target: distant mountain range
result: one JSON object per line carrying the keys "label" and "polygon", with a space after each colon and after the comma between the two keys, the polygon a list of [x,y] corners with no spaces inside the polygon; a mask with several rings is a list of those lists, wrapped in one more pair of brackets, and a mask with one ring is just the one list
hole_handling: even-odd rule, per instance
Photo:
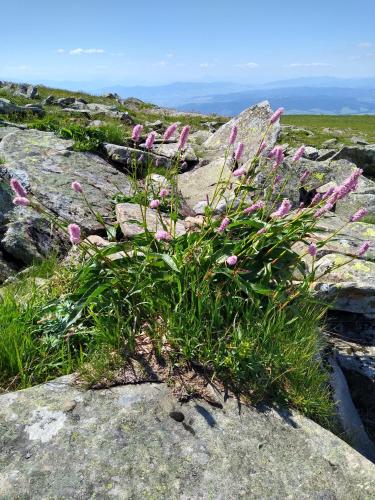
{"label": "distant mountain range", "polygon": [[375,114],[375,78],[355,79],[342,79],[330,77],[311,77],[279,81],[255,86],[224,82],[201,83],[193,82],[179,82],[167,85],[153,86],[116,86],[100,89],[99,93],[108,92],[116,92],[123,97],[134,97],[163,106],[171,107],[184,111],[196,111],[204,113],[214,113],[231,116],[237,114],[247,107],[260,101],[267,99],[274,108],[284,106],[288,114]]}

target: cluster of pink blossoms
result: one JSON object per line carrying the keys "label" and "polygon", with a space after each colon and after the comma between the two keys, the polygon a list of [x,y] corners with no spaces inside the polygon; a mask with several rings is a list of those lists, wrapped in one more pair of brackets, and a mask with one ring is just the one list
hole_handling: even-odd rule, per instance
{"label": "cluster of pink blossoms", "polygon": [[254,212],[263,208],[264,208],[265,204],[261,199],[250,206],[243,210],[246,215],[248,215]]}
{"label": "cluster of pink blossoms", "polygon": [[230,223],[230,219],[227,217],[225,217],[222,221],[217,231],[219,233],[223,233],[227,227]]}
{"label": "cluster of pink blossoms", "polygon": [[284,199],[281,204],[279,208],[274,212],[271,215],[272,218],[281,218],[288,214],[290,211],[292,207],[292,203],[288,199]]}
{"label": "cluster of pink blossoms", "polygon": [[273,157],[274,161],[273,168],[274,170],[278,168],[284,160],[284,156],[283,149],[281,146],[275,146],[270,152],[268,156],[271,160]]}

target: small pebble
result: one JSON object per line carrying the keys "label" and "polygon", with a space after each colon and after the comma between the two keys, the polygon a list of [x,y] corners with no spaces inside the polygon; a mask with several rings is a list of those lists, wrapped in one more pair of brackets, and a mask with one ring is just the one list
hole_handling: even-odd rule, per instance
{"label": "small pebble", "polygon": [[169,416],[173,419],[178,422],[184,422],[182,421],[186,418],[185,417],[183,413],[178,411],[173,411],[169,413]]}

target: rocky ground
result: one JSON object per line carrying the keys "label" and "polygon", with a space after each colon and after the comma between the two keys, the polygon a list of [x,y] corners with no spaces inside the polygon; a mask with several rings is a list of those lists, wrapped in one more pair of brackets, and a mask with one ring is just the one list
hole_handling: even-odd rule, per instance
{"label": "rocky ground", "polygon": [[[229,122],[222,118],[183,114],[148,106],[135,99],[122,100],[113,94],[89,103],[84,97],[48,95],[42,99],[38,87],[0,83],[0,88],[9,98],[0,98],[0,283],[9,279],[23,268],[55,251],[64,254],[68,248],[64,234],[52,233],[44,218],[25,207],[14,207],[8,184],[10,177],[17,176],[42,205],[58,215],[81,225],[87,235],[103,235],[97,222],[80,197],[74,195],[70,187],[74,179],[84,183],[88,200],[109,221],[117,220],[125,237],[129,238],[140,229],[133,223],[139,207],[130,203],[118,204],[114,211],[111,199],[119,190],[128,197],[133,191],[127,169],[131,158],[137,155],[141,164],[144,152],[143,142],[136,151],[126,137],[121,144],[102,143],[96,152],[76,151],[74,140],[61,139],[53,132],[33,129],[28,125],[31,114],[41,117],[57,108],[74,120],[82,120],[94,127],[107,119],[114,120],[126,129],[149,112],[154,121],[146,123],[148,129],[155,129],[158,135],[151,154],[159,169],[152,177],[152,182],[163,186],[162,169],[169,169],[177,153],[177,139],[162,145],[161,135],[171,120],[178,119],[181,127],[188,119],[193,126],[189,145],[180,161],[179,187],[185,202],[185,219],[179,222],[178,229],[181,233],[203,213],[207,195],[211,196],[225,156],[223,145],[227,144],[231,126],[237,124],[239,138],[245,145],[245,164],[253,156],[272,110],[266,102],[251,107]],[[356,166],[365,170],[358,189],[321,220],[320,229],[313,237],[318,240],[333,234],[331,242],[318,256],[316,266],[323,269],[331,263],[346,262],[365,240],[372,243],[365,259],[355,259],[315,284],[317,294],[333,303],[326,330],[334,361],[343,373],[356,409],[362,419],[355,429],[343,420],[342,424],[361,437],[365,431],[375,440],[375,147],[356,137],[351,145],[328,141],[319,147],[307,147],[302,161],[295,167],[290,162],[296,147],[285,142],[294,131],[292,126],[281,127],[277,121],[266,138],[267,148],[264,155],[280,140],[284,145],[285,159],[281,170],[290,178],[283,191],[296,207],[316,194],[341,183]],[[167,419],[160,428],[156,422],[163,418],[151,399],[155,441],[162,443],[151,462],[163,479],[168,498],[198,498],[195,493],[180,485],[186,480],[177,452],[170,443],[187,450],[184,460],[192,463],[211,498],[244,498],[259,485],[259,472],[286,458],[276,456],[274,440],[261,432],[264,416],[248,413],[233,427],[225,413],[212,417],[219,422],[216,427],[196,430],[200,440],[190,431]],[[47,385],[44,389],[30,389],[30,400],[36,395],[40,402],[49,393],[52,403],[45,406],[29,402],[34,421],[19,412],[28,394],[2,396],[2,418],[6,419],[5,435],[8,439],[12,421],[20,422],[11,448],[0,456],[0,466],[16,453],[17,459],[0,478],[0,494],[8,498],[27,462],[43,468],[38,479],[32,472],[22,491],[20,498],[37,498],[29,495],[50,471],[49,465],[67,452],[67,443],[88,438],[88,463],[94,445],[101,449],[101,442],[112,440],[114,435],[103,432],[110,416],[101,412],[97,417],[83,416],[85,425],[77,435],[73,428],[74,419],[82,418],[81,411],[60,409],[66,399],[72,399],[88,413],[86,405],[97,407],[99,401],[114,397],[108,392],[98,395],[85,396],[63,384],[64,399],[56,397],[56,385]],[[282,472],[295,480],[297,491],[276,468],[273,481],[281,497],[300,498],[373,498],[375,491],[370,492],[370,477],[375,478],[374,469],[327,432],[317,446],[310,423],[299,431],[279,420],[277,438],[288,436],[291,448],[299,439],[301,449],[308,443],[301,456],[288,455],[290,470]],[[224,443],[238,437],[251,440],[257,456],[238,464],[248,480],[241,490],[235,483],[236,473],[232,462],[231,493],[222,493],[220,483],[212,483],[213,471],[221,475],[219,463],[226,453]],[[139,409],[135,401],[144,400],[141,390],[116,389],[121,410],[111,432],[118,432],[122,448],[109,453],[132,453],[132,447],[145,446],[142,436],[127,449],[128,430],[133,427],[142,429],[142,420],[147,412]],[[107,498],[121,486],[120,475],[131,473],[133,467],[129,461],[115,473],[105,474],[89,493]],[[91,471],[80,465],[70,485],[63,481],[64,467],[52,477],[61,485],[61,497],[66,497]],[[44,442],[48,443],[60,435],[61,455],[51,448],[43,464],[36,458]],[[363,206],[369,213],[364,222],[354,222],[340,231],[346,218]],[[337,448],[335,458],[322,458],[320,447],[326,438]],[[155,486],[146,474],[137,488],[149,494]],[[298,180],[305,170],[312,172],[305,190],[300,190]],[[301,494],[296,496],[301,477],[307,475],[312,479]],[[169,460],[176,465],[172,478],[162,472]],[[353,462],[360,472],[349,479],[346,465]],[[155,386],[144,391],[151,391],[157,400],[166,390]],[[262,189],[265,174],[259,170],[257,178],[258,188]],[[260,429],[250,437],[246,421]],[[353,436],[354,445],[361,449],[362,438]],[[146,467],[142,453],[137,459],[140,467]],[[92,436],[98,425],[102,426],[102,434]],[[108,466],[106,456],[100,455],[102,466]],[[370,457],[372,444],[363,452]],[[153,214],[151,210],[147,216],[151,225]],[[41,428],[46,428],[47,442]],[[331,484],[332,470],[336,479]],[[122,414],[129,407],[130,415]],[[83,499],[89,492],[82,490]],[[316,454],[315,466],[310,466]]]}

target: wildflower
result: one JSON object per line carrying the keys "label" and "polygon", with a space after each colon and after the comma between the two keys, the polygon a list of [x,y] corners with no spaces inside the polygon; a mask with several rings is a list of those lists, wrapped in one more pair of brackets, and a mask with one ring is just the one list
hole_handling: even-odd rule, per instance
{"label": "wildflower", "polygon": [[317,248],[316,244],[312,243],[310,243],[310,245],[308,247],[308,252],[311,256],[315,257],[317,253]]}
{"label": "wildflower", "polygon": [[332,209],[334,205],[335,204],[331,202],[327,202],[326,205],[325,205],[316,211],[314,215],[314,218],[318,218]]}
{"label": "wildflower", "polygon": [[18,197],[27,197],[27,193],[26,191],[22,185],[17,179],[13,178],[10,181],[10,185],[12,189],[17,196]]}
{"label": "wildflower", "polygon": [[233,145],[235,143],[237,136],[238,130],[237,126],[234,125],[231,130],[231,131],[229,139],[229,145]]}
{"label": "wildflower", "polygon": [[76,224],[69,224],[68,227],[68,229],[70,240],[73,246],[81,242],[81,231],[80,227]]}
{"label": "wildflower", "polygon": [[83,191],[81,184],[77,181],[73,181],[75,182],[72,182],[71,186],[74,191],[78,193],[82,193]]}
{"label": "wildflower", "polygon": [[168,196],[169,194],[169,190],[165,188],[162,188],[159,193],[159,196],[162,198],[164,198]]}
{"label": "wildflower", "polygon": [[331,187],[326,191],[322,197],[322,200],[326,200],[328,198],[334,193],[335,189],[333,186]]}
{"label": "wildflower", "polygon": [[160,230],[155,233],[155,239],[159,241],[169,241],[173,238],[172,237],[167,231],[164,230]]}
{"label": "wildflower", "polygon": [[160,206],[161,201],[157,199],[153,199],[153,201],[152,199],[149,205],[151,207],[149,208],[156,209]]}
{"label": "wildflower", "polygon": [[138,142],[140,139],[141,134],[143,129],[143,125],[138,124],[134,126],[132,133],[132,137],[131,137],[134,142]]}
{"label": "wildflower", "polygon": [[370,243],[367,241],[365,241],[360,247],[358,251],[358,256],[361,257],[365,255],[365,254],[368,250],[370,246]]}
{"label": "wildflower", "polygon": [[259,229],[256,234],[259,235],[263,234],[268,230],[266,229],[268,228],[264,227],[260,229]]}
{"label": "wildflower", "polygon": [[220,233],[224,232],[225,228],[226,229],[230,222],[230,219],[227,217],[225,217],[222,221],[217,231]]}
{"label": "wildflower", "polygon": [[322,195],[320,193],[316,193],[312,199],[310,205],[312,206],[316,205],[320,200],[321,202]]}
{"label": "wildflower", "polygon": [[281,146],[278,146],[274,148],[274,155],[275,161],[273,167],[273,169],[275,169],[282,163],[284,159],[284,155],[283,150]]}
{"label": "wildflower", "polygon": [[280,176],[279,174],[275,176],[274,183],[276,186],[279,182],[280,184],[281,178],[282,180],[281,174]]}
{"label": "wildflower", "polygon": [[185,160],[181,165],[181,171],[184,171],[182,172],[186,171],[187,167],[188,169],[188,164]]}
{"label": "wildflower", "polygon": [[259,147],[258,154],[262,153],[267,147],[267,144],[263,141]]}
{"label": "wildflower", "polygon": [[277,211],[273,212],[271,215],[272,218],[279,218],[283,217],[288,214],[292,206],[292,204],[289,199],[284,199],[281,204]]}
{"label": "wildflower", "polygon": [[16,196],[13,200],[13,204],[17,206],[28,206],[30,205],[30,201],[28,198],[20,196]]}
{"label": "wildflower", "polygon": [[284,112],[284,108],[282,106],[275,111],[271,117],[270,122],[272,124],[274,124],[280,117],[283,113]]}
{"label": "wildflower", "polygon": [[304,153],[305,149],[305,147],[303,144],[296,152],[292,159],[293,162],[299,161],[302,157]]}
{"label": "wildflower", "polygon": [[185,146],[189,135],[190,129],[190,127],[188,126],[184,126],[182,130],[180,136],[178,145],[178,149],[180,150],[184,149]]}
{"label": "wildflower", "polygon": [[241,141],[237,147],[234,156],[235,161],[238,162],[242,156],[244,149],[244,145]]}
{"label": "wildflower", "polygon": [[263,201],[261,201],[261,200],[257,202],[248,207],[244,210],[244,213],[248,215],[260,209],[264,208],[265,205]]}
{"label": "wildflower", "polygon": [[138,161],[141,163],[143,163],[144,159],[145,159],[145,155],[143,153],[138,157]]}
{"label": "wildflower", "polygon": [[244,167],[241,167],[237,169],[232,172],[232,175],[236,177],[240,177],[246,174],[246,171]]}
{"label": "wildflower", "polygon": [[230,256],[226,259],[226,263],[230,266],[235,266],[238,260],[238,257],[236,255],[232,255]]}
{"label": "wildflower", "polygon": [[354,222],[358,221],[364,217],[369,212],[365,209],[363,208],[359,210],[350,217],[350,222]]}
{"label": "wildflower", "polygon": [[310,172],[306,170],[301,176],[300,179],[300,183],[303,184],[306,179],[310,176]]}
{"label": "wildflower", "polygon": [[145,143],[146,149],[151,150],[153,146],[156,136],[156,132],[152,131],[148,136]]}
{"label": "wildflower", "polygon": [[333,201],[334,203],[339,200],[341,200],[357,188],[359,178],[362,174],[364,170],[357,168],[352,173],[343,183],[342,185],[337,188],[333,194]]}
{"label": "wildflower", "polygon": [[168,127],[165,132],[163,137],[164,141],[166,141],[170,139],[173,136],[177,129],[177,123],[174,123]]}
{"label": "wildflower", "polygon": [[270,159],[275,157],[276,153],[276,151],[277,147],[275,147],[269,152],[268,157],[269,159],[270,157]]}

